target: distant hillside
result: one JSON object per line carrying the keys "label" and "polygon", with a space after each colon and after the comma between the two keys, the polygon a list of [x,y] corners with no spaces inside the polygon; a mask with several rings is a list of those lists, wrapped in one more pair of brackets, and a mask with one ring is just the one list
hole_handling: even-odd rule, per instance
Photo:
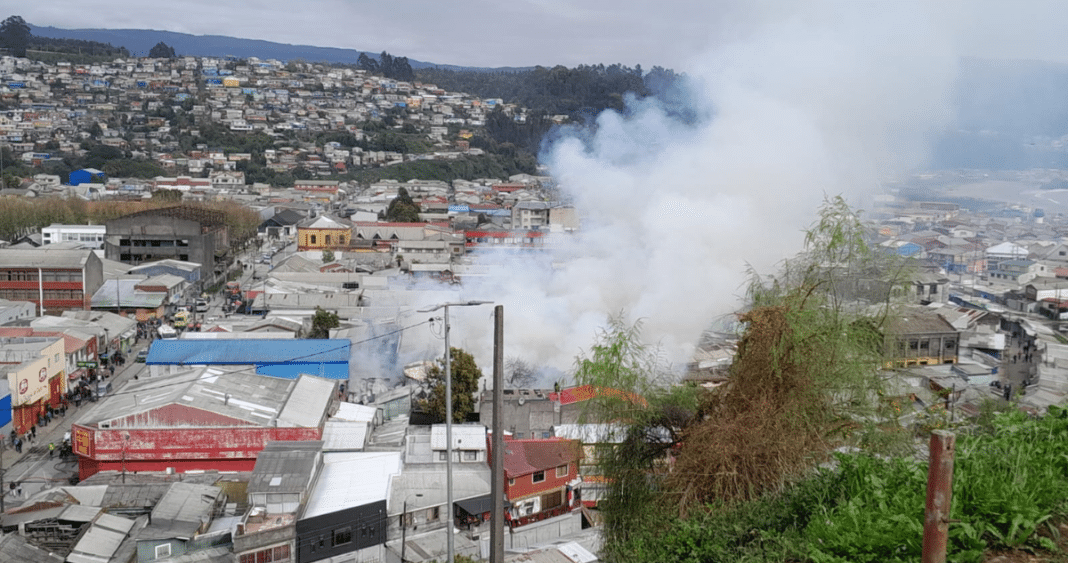
{"label": "distant hillside", "polygon": [[[355,64],[362,51],[350,49],[297,45],[213,35],[196,35],[166,31],[127,29],[77,29],[71,30],[52,27],[39,27],[31,24],[31,33],[35,36],[93,41],[126,48],[132,56],[146,56],[153,46],[161,41],[174,48],[177,54],[206,57],[234,56],[240,58],[257,57],[261,59],[276,59],[286,61],[297,59],[312,62]],[[453,65],[442,65],[408,59],[413,69],[430,68],[442,68],[458,70],[482,70],[474,67],[464,67]],[[369,56],[377,57],[379,53],[367,51]],[[484,70],[518,70],[508,68]]]}

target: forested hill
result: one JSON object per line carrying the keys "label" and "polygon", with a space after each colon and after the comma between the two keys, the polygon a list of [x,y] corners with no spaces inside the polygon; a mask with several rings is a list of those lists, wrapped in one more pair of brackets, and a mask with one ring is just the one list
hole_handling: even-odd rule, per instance
{"label": "forested hill", "polygon": [[639,65],[633,68],[618,64],[583,65],[573,68],[558,66],[548,68],[540,66],[527,70],[505,71],[471,71],[434,68],[416,69],[416,79],[425,83],[431,83],[449,91],[464,92],[486,98],[497,98],[550,115],[568,115],[574,117],[587,112],[595,113],[607,108],[619,110],[624,109],[624,95],[629,92],[641,97],[662,91],[664,86],[673,84],[681,77],[672,71],[658,67],[646,74]]}

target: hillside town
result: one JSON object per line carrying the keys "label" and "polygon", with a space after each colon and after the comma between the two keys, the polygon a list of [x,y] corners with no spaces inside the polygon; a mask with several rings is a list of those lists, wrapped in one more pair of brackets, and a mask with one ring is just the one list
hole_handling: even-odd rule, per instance
{"label": "hillside town", "polygon": [[[532,379],[503,390],[502,411],[495,413],[492,389],[480,380],[472,414],[450,426],[434,422],[420,406],[431,393],[429,372],[445,350],[438,339],[414,337],[413,323],[428,323],[425,307],[454,300],[459,287],[508,271],[503,257],[539,258],[565,246],[582,230],[582,211],[564,198],[552,177],[536,173],[467,180],[353,181],[333,178],[352,168],[474,154],[465,139],[495,106],[521,122],[525,109],[424,85],[396,82],[355,70],[296,62],[191,58],[118,60],[98,65],[50,64],[8,57],[0,60],[0,97],[17,107],[0,113],[0,144],[34,167],[80,153],[89,139],[149,161],[171,174],[152,178],[114,177],[95,167],[34,176],[0,191],[0,197],[75,198],[90,202],[151,200],[159,191],[178,194],[172,203],[127,213],[100,224],[50,224],[18,235],[0,248],[0,426],[0,530],[0,560],[36,562],[177,562],[444,561],[449,550],[480,561],[490,553],[492,461],[503,460],[505,546],[509,561],[596,562],[603,486],[596,457],[621,439],[611,421],[588,420],[583,407],[605,389]],[[1035,414],[1065,401],[1068,387],[1068,219],[1008,204],[980,213],[946,201],[914,201],[888,195],[870,215],[872,249],[911,261],[900,310],[884,335],[888,366],[908,424],[978,413],[986,401],[1010,401]],[[396,116],[395,126],[423,129],[435,150],[418,154],[303,142],[292,131],[364,133],[356,124]],[[713,388],[728,379],[738,335],[708,332],[685,369],[684,380]],[[267,134],[279,141],[256,156],[188,141],[208,126]],[[196,204],[224,200],[240,203],[260,219],[254,238],[235,244],[224,214]],[[276,173],[304,172],[289,185],[249,181],[242,170],[255,157]],[[875,300],[881,280],[850,280],[853,298]],[[397,201],[416,206],[410,221],[387,220]],[[504,422],[504,451],[492,451],[494,418]],[[324,312],[337,317],[325,337],[312,337]]]}

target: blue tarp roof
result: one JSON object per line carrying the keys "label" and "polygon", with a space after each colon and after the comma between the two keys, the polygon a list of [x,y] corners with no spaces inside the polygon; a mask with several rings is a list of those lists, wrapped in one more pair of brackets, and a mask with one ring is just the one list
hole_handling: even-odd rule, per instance
{"label": "blue tarp roof", "polygon": [[349,363],[351,341],[344,339],[310,339],[304,340],[282,339],[254,340],[246,339],[214,340],[156,340],[151,347],[146,362],[150,364],[184,364],[188,365],[211,364],[229,364],[254,365],[288,363]]}

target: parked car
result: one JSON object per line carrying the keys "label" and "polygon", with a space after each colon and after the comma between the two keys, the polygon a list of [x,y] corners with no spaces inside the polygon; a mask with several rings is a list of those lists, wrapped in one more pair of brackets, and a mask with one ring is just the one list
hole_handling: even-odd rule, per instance
{"label": "parked car", "polygon": [[145,363],[147,359],[148,351],[147,349],[141,349],[135,357],[135,361],[139,363]]}
{"label": "parked car", "polygon": [[195,303],[195,312],[207,312],[209,305],[208,301],[204,299],[197,299]]}

